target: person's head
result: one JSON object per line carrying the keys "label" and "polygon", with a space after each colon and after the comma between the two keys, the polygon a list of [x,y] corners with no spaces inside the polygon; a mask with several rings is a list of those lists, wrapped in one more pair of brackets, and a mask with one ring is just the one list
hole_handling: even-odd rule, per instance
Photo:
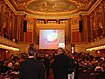
{"label": "person's head", "polygon": [[30,47],[34,48],[34,44],[30,44]]}
{"label": "person's head", "polygon": [[105,70],[105,63],[104,63],[100,66],[102,66],[103,70]]}
{"label": "person's head", "polygon": [[48,58],[50,56],[47,54],[45,54],[45,58]]}
{"label": "person's head", "polygon": [[58,48],[58,50],[57,54],[59,54],[64,53],[64,49],[62,48]]}
{"label": "person's head", "polygon": [[35,48],[31,47],[29,47],[28,52],[29,57],[30,56],[34,56],[36,54],[37,50]]}
{"label": "person's head", "polygon": [[68,57],[72,59],[74,59],[74,56],[72,54],[68,54]]}

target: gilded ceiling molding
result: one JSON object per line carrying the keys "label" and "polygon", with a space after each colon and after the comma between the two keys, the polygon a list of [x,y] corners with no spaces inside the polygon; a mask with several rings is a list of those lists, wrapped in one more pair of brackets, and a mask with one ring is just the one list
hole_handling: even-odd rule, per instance
{"label": "gilded ceiling molding", "polygon": [[[78,4],[78,8],[83,8],[81,7],[85,8],[89,7],[91,3],[92,2],[86,1],[83,3],[78,0],[77,1],[75,0],[68,0],[76,4],[77,6]],[[84,1],[85,0],[83,0],[83,1]]]}
{"label": "gilded ceiling molding", "polygon": [[78,16],[80,13],[80,12],[76,14],[68,14],[70,13],[64,14],[48,14],[50,15],[44,14],[38,14],[34,15],[36,14],[31,14],[27,13],[27,17],[31,17],[36,18],[47,19],[45,18],[50,19],[67,19]]}
{"label": "gilded ceiling molding", "polygon": [[67,19],[71,17],[77,16],[81,13],[80,12],[74,13],[75,14],[68,12],[61,12],[55,13],[47,12],[49,13],[45,12],[38,12],[31,14],[33,13],[28,12],[26,13],[28,17],[40,18],[44,19],[48,18],[49,19],[57,19],[55,18],[60,19]]}
{"label": "gilded ceiling molding", "polygon": [[[55,18],[59,19],[63,19],[67,18],[65,19],[72,17],[77,16],[81,14],[84,15],[88,15],[99,5],[102,0],[97,0],[89,10],[90,11],[79,11],[75,12],[77,11],[71,12],[73,11],[69,12],[70,11],[66,12],[57,12],[53,13],[49,12],[34,12],[30,11],[32,12],[25,10],[27,11],[17,11],[13,6],[9,0],[4,0],[5,2],[15,14],[20,15],[22,15],[27,14],[29,18],[30,17],[39,18],[47,19],[45,18],[50,19],[57,19]],[[72,2],[76,4],[78,4],[78,0],[76,3],[76,0],[69,0]],[[27,3],[29,3],[33,1],[37,1],[36,0],[32,0]],[[81,2],[80,1],[80,3],[81,3]],[[25,3],[25,5],[26,5],[26,4]]]}
{"label": "gilded ceiling molding", "polygon": [[10,8],[14,13],[14,14],[19,15],[25,15],[27,13],[24,11],[17,11],[13,6],[9,0],[4,0],[5,2]]}
{"label": "gilded ceiling molding", "polygon": [[102,1],[103,0],[97,0],[94,5],[90,8],[88,12],[84,11],[83,10],[81,14],[83,15],[87,15],[91,14],[92,10],[93,12],[94,10]]}
{"label": "gilded ceiling molding", "polygon": [[24,9],[26,3],[25,0],[15,0],[14,3],[15,4],[17,8]]}
{"label": "gilded ceiling molding", "polygon": [[5,2],[16,15],[17,13],[17,11],[16,10],[10,2],[9,0],[4,0]]}

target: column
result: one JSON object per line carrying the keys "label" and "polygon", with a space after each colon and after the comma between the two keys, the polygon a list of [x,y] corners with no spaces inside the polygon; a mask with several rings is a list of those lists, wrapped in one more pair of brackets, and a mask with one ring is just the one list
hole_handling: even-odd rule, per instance
{"label": "column", "polygon": [[93,38],[98,38],[98,22],[99,24],[98,19],[98,15],[97,14],[99,13],[95,12],[94,18],[95,22],[94,20],[95,24],[94,28],[95,27],[96,28],[95,31],[96,37]]}
{"label": "column", "polygon": [[4,34],[3,33],[3,26],[2,19],[2,15],[3,7],[1,3],[0,5],[0,29],[1,27],[0,31],[0,35]]}
{"label": "column", "polygon": [[71,43],[71,19],[68,19],[68,37],[67,35],[68,39],[68,43]]}
{"label": "column", "polygon": [[18,17],[17,24],[17,39],[20,43],[21,35],[21,28],[22,30],[21,26],[22,28],[21,20],[21,16],[16,16]]}
{"label": "column", "polygon": [[34,19],[34,23],[33,30],[33,42],[36,43],[36,19]]}
{"label": "column", "polygon": [[104,36],[105,34],[105,5],[103,5],[102,8],[102,30]]}
{"label": "column", "polygon": [[15,17],[14,26],[14,39],[16,39],[17,35],[17,29],[18,21],[18,17]]}
{"label": "column", "polygon": [[87,16],[87,21],[88,33],[88,41],[91,42],[93,41],[93,17],[91,16]]}
{"label": "column", "polygon": [[8,11],[8,16],[7,27],[8,31],[7,29],[8,39],[10,39],[10,33],[11,23],[10,25],[11,21],[11,13],[12,12]]}
{"label": "column", "polygon": [[8,31],[8,26],[9,28],[8,24],[9,20],[8,21],[9,17],[9,14],[8,9],[5,4],[4,6],[3,4],[3,16],[2,21],[3,23],[4,35],[5,38],[9,38]]}
{"label": "column", "polygon": [[13,24],[14,21],[13,20],[14,16],[12,14],[11,16],[11,20],[10,27],[11,25],[11,29],[10,36],[12,41],[13,37],[13,35],[12,32],[13,28],[14,24],[13,26],[14,22]]}
{"label": "column", "polygon": [[24,19],[24,15],[20,15],[21,19],[20,28],[20,41],[23,42],[24,40],[24,35],[23,28],[24,24],[23,23]]}
{"label": "column", "polygon": [[88,16],[83,16],[83,38],[84,36],[83,42],[88,42],[88,23],[87,19],[88,21]]}
{"label": "column", "polygon": [[[82,22],[82,29],[81,27],[82,31],[80,34],[80,42],[84,42],[84,34],[85,30],[84,32],[85,28],[84,30],[84,24],[85,22],[82,15],[81,15],[79,20],[83,21]],[[80,27],[79,26],[79,28],[80,28]]]}
{"label": "column", "polygon": [[16,25],[15,22],[15,16],[13,16],[12,27],[12,40],[14,37],[14,25]]}

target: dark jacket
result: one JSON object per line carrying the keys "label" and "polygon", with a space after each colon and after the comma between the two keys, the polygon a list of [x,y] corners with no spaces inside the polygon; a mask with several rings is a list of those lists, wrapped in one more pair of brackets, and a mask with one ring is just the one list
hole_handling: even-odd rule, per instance
{"label": "dark jacket", "polygon": [[54,79],[68,79],[68,70],[67,72],[68,68],[68,59],[66,55],[62,53],[62,54],[56,56],[52,65],[54,74]]}
{"label": "dark jacket", "polygon": [[105,79],[105,71],[103,72],[101,72],[98,77],[97,79]]}
{"label": "dark jacket", "polygon": [[45,79],[45,78],[44,75],[45,77],[44,73],[44,69],[43,65],[40,61],[36,60],[33,58],[29,58],[29,59],[20,63],[20,69],[19,73],[20,79]]}
{"label": "dark jacket", "polygon": [[75,60],[71,58],[68,58],[68,62],[69,66],[68,70],[68,74],[70,74],[75,71]]}

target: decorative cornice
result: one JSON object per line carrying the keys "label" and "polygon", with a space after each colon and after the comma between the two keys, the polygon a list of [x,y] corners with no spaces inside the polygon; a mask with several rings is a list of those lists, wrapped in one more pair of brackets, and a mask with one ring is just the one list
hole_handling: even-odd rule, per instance
{"label": "decorative cornice", "polygon": [[45,13],[44,15],[44,13],[38,14],[32,14],[26,13],[27,15],[27,17],[31,17],[36,18],[47,19],[45,18],[50,19],[69,19],[71,17],[77,16],[81,13],[79,12],[75,14],[71,14],[67,12],[64,13],[60,13],[50,14]]}
{"label": "decorative cornice", "polygon": [[102,0],[97,0],[95,4],[88,10],[90,11],[85,12],[87,11],[82,11],[82,13],[80,14],[87,15],[91,14],[92,11],[100,4]]}
{"label": "decorative cornice", "polygon": [[5,2],[16,15],[25,15],[26,14],[25,11],[17,11],[13,6],[9,0],[4,0]]}
{"label": "decorative cornice", "polygon": [[17,13],[17,11],[16,10],[10,2],[9,0],[4,0],[5,2],[16,15]]}

